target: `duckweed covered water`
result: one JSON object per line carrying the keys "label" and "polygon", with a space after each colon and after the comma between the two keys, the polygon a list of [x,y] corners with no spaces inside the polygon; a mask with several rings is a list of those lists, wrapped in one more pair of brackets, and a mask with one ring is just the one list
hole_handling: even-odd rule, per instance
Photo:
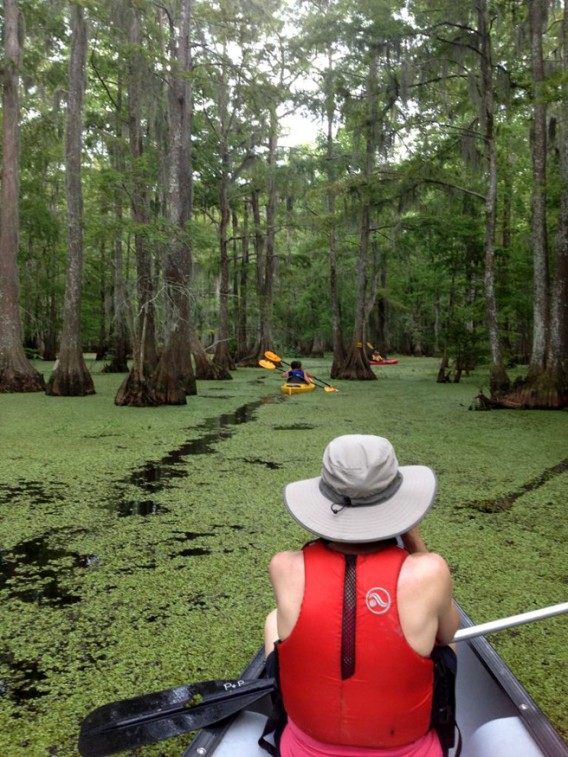
{"label": "duckweed covered water", "polygon": [[[101,704],[202,679],[237,676],[261,643],[263,619],[273,604],[267,578],[268,561],[276,550],[300,546],[307,536],[284,512],[281,489],[288,481],[319,474],[322,450],[330,439],[342,433],[375,433],[391,438],[402,464],[431,464],[440,478],[437,503],[422,527],[428,545],[445,555],[453,571],[457,598],[476,623],[565,601],[568,582],[566,521],[568,416],[565,412],[507,411],[477,413],[466,410],[487,377],[483,372],[464,379],[461,385],[436,385],[437,360],[403,358],[397,366],[377,367],[377,382],[337,382],[340,391],[280,399],[277,378],[261,369],[238,369],[232,382],[201,382],[185,408],[116,408],[112,401],[122,377],[99,373],[93,363],[97,394],[87,398],[53,398],[42,395],[0,395],[3,452],[0,462],[0,753],[5,757],[76,756],[79,724],[88,711]],[[567,735],[566,618],[556,618],[493,635],[490,640],[566,739]],[[182,737],[137,751],[139,756],[180,756],[188,738]],[[327,379],[328,362],[318,359],[307,367]]]}

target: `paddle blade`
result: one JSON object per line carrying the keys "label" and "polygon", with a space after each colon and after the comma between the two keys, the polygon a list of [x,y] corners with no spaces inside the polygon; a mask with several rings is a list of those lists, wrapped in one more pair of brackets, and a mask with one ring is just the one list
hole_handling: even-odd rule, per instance
{"label": "paddle blade", "polygon": [[200,729],[224,719],[251,705],[275,689],[274,678],[248,681],[210,681],[178,687],[170,690],[142,696],[99,707],[87,716],[81,726],[79,741],[79,751],[82,757],[106,757],[115,753],[153,743],[187,732]]}
{"label": "paddle blade", "polygon": [[332,393],[339,392],[339,391],[336,387],[330,386],[326,386],[325,385],[324,390],[326,393]]}
{"label": "paddle blade", "polygon": [[276,365],[268,360],[266,360],[262,359],[258,361],[260,366],[269,370],[274,370],[276,367]]}
{"label": "paddle blade", "polygon": [[276,353],[268,351],[264,351],[264,357],[271,361],[278,364],[282,362],[283,362],[279,356]]}

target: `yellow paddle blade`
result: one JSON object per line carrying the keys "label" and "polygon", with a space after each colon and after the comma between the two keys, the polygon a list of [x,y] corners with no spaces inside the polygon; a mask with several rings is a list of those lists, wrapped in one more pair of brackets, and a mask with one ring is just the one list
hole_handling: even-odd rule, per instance
{"label": "yellow paddle blade", "polygon": [[330,393],[339,392],[339,391],[336,387],[330,386],[327,386],[323,387],[325,392]]}
{"label": "yellow paddle blade", "polygon": [[276,363],[278,363],[282,362],[280,357],[275,353],[268,351],[267,350],[264,354],[267,359]]}
{"label": "yellow paddle blade", "polygon": [[273,363],[268,360],[266,360],[262,359],[258,361],[260,366],[269,370],[273,370],[277,367]]}

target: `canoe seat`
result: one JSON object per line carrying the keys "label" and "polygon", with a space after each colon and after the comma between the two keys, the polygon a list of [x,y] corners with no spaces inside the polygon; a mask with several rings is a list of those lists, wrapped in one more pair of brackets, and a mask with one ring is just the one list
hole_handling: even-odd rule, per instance
{"label": "canoe seat", "polygon": [[258,746],[258,739],[262,733],[267,718],[263,715],[250,711],[242,711],[231,725],[227,734],[215,751],[214,757],[267,757],[267,753]]}
{"label": "canoe seat", "polygon": [[518,717],[497,718],[477,727],[463,746],[462,757],[542,757],[542,753],[535,743],[522,722]]}

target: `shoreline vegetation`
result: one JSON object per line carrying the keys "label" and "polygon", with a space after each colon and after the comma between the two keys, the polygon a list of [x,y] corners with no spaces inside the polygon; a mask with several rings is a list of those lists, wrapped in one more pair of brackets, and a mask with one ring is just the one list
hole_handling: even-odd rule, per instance
{"label": "shoreline vegetation", "polygon": [[[3,757],[76,757],[80,721],[98,705],[194,681],[237,676],[261,643],[264,617],[272,605],[267,566],[273,552],[298,547],[309,538],[285,513],[281,490],[289,481],[318,474],[325,444],[340,433],[374,433],[392,440],[401,464],[422,463],[435,469],[439,485],[436,503],[422,526],[427,547],[445,555],[453,572],[456,597],[476,624],[566,601],[568,528],[564,512],[568,491],[567,418],[566,411],[471,411],[467,410],[488,379],[483,367],[457,384],[436,384],[438,359],[401,357],[398,366],[376,366],[377,382],[334,381],[340,392],[282,397],[277,374],[254,368],[237,369],[231,381],[198,381],[198,394],[181,407],[131,408],[114,406],[114,397],[124,375],[102,373],[103,365],[86,356],[97,394],[78,398],[52,398],[41,393],[0,395],[3,453],[0,459],[0,751]],[[568,739],[566,619],[559,617],[490,635],[489,640],[561,734]],[[190,737],[182,737],[136,751],[140,757],[179,757]],[[304,360],[307,370],[328,380],[330,359]],[[34,367],[47,378],[52,366],[34,360]]]}

